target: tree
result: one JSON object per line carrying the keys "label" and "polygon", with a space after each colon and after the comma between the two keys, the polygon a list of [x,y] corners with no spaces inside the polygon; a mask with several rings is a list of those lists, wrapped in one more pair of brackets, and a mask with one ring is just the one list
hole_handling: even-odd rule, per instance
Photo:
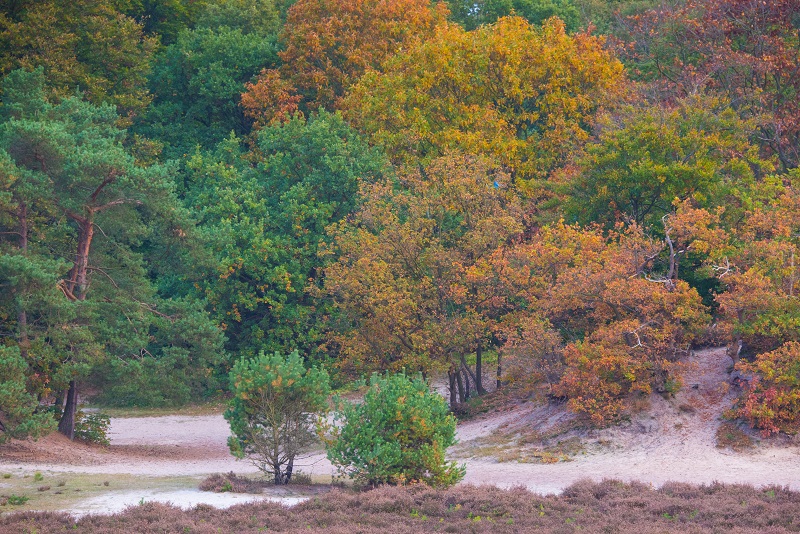
{"label": "tree", "polygon": [[573,0],[482,0],[478,2],[467,0],[447,0],[451,13],[451,19],[463,25],[467,31],[473,30],[484,24],[490,24],[501,18],[512,14],[522,17],[532,24],[541,25],[546,20],[555,16],[563,20],[568,31],[573,33],[578,27],[580,14]]}
{"label": "tree", "polygon": [[385,159],[380,152],[369,147],[338,115],[323,112],[307,120],[298,117],[284,124],[277,124],[261,130],[256,150],[244,154],[239,140],[231,139],[221,144],[216,154],[198,154],[188,162],[186,205],[198,214],[206,248],[213,252],[212,264],[196,280],[213,308],[213,315],[228,335],[228,347],[233,351],[253,355],[260,350],[285,352],[298,349],[307,354],[316,354],[322,339],[320,320],[326,312],[326,305],[308,292],[307,288],[322,285],[322,271],[331,258],[318,256],[320,245],[330,241],[326,228],[348,216],[357,206],[359,185],[379,180],[386,168]]}
{"label": "tree", "polygon": [[389,156],[397,163],[427,162],[453,149],[495,159],[530,195],[543,194],[537,182],[568,161],[589,138],[591,125],[597,112],[614,103],[626,86],[621,62],[603,47],[603,40],[584,33],[568,36],[562,21],[553,18],[539,28],[518,17],[508,17],[468,33],[456,25],[440,25],[432,38],[400,53],[386,63],[381,71],[370,71],[355,85],[343,104],[347,116],[356,127],[385,148]]}
{"label": "tree", "polygon": [[277,50],[278,15],[272,0],[224,0],[204,4],[195,10],[196,23],[190,28],[184,28],[171,39],[169,45],[155,56],[148,86],[153,94],[153,104],[135,124],[135,131],[163,144],[165,158],[181,158],[194,153],[198,145],[208,151],[232,132],[239,136],[249,134],[251,122],[240,105],[240,97],[246,87],[262,69],[274,67],[278,64]]}
{"label": "tree", "polygon": [[693,199],[698,205],[717,205],[726,201],[726,195],[733,189],[752,182],[770,169],[770,163],[759,159],[757,147],[750,143],[750,136],[756,127],[754,122],[743,121],[728,105],[726,101],[711,97],[689,97],[668,108],[650,107],[629,110],[604,120],[597,140],[588,144],[575,176],[570,182],[566,209],[568,216],[584,224],[599,222],[611,227],[618,221],[630,221],[660,231],[662,217],[673,211],[672,205],[675,200]]}
{"label": "tree", "polygon": [[779,0],[768,2],[753,0],[692,0],[684,2],[665,4],[630,18],[627,25],[631,43],[627,48],[632,66],[631,72],[638,78],[648,83],[654,98],[668,101],[704,91],[723,96],[742,117],[758,119],[758,141],[765,157],[776,155],[784,172],[800,164],[800,97],[800,78],[796,74],[800,61],[797,46],[797,13],[800,6],[796,0]]}
{"label": "tree", "polygon": [[[4,197],[11,197],[12,210],[4,210],[2,236],[11,236],[19,245],[3,242],[1,262],[13,269],[2,273],[16,304],[15,338],[36,380],[32,385],[42,402],[55,390],[57,410],[64,406],[59,429],[72,438],[79,380],[87,375],[94,365],[108,356],[152,358],[151,331],[154,316],[171,322],[178,318],[158,311],[164,304],[147,272],[145,257],[154,243],[169,240],[153,233],[156,228],[179,241],[183,225],[190,227],[175,198],[171,166],[139,166],[125,144],[126,132],[118,127],[119,116],[109,104],[97,106],[75,97],[52,101],[45,98],[43,70],[31,72],[14,71],[4,79],[4,102],[0,132],[0,152],[14,179]],[[192,355],[192,364],[205,365],[194,357],[208,355],[207,350]],[[159,348],[164,350],[168,344],[179,343],[174,337]],[[148,224],[158,218],[159,225]]]}
{"label": "tree", "polygon": [[228,440],[229,448],[234,455],[240,458],[246,457],[264,473],[272,473],[275,485],[288,484],[291,480],[295,460],[316,438],[314,423],[316,417],[328,410],[329,377],[324,370],[316,368],[306,369],[298,352],[294,351],[285,357],[278,353],[268,356],[262,352],[254,359],[242,359],[235,364],[230,374],[230,389],[233,397],[224,415],[231,426],[232,435]]}
{"label": "tree", "polygon": [[29,392],[26,384],[27,364],[17,347],[0,346],[0,445],[9,438],[22,439],[28,437],[37,438],[55,429],[55,421],[51,413],[40,411],[37,397]]}
{"label": "tree", "polygon": [[146,85],[146,78],[158,40],[143,35],[142,28],[135,20],[120,13],[113,2],[89,0],[65,2],[57,0],[29,2],[13,19],[0,13],[0,74],[4,75],[17,68],[31,69],[44,67],[48,88],[61,97],[72,95],[79,89],[93,104],[109,103],[118,107],[118,111],[124,116],[136,115],[146,107],[150,100]]}
{"label": "tree", "polygon": [[341,471],[365,484],[400,484],[420,482],[439,487],[445,487],[455,484],[464,476],[465,468],[444,459],[447,448],[455,443],[456,422],[442,397],[430,391],[426,382],[419,377],[410,378],[403,374],[383,376],[373,375],[363,402],[359,404],[343,403],[335,415],[335,423],[342,422],[340,427],[334,426],[333,435],[328,446],[328,457]]}
{"label": "tree", "polygon": [[[279,75],[269,70],[264,72],[257,83],[247,88],[249,92],[268,94],[276,80],[281,80],[296,93],[302,96],[301,110],[307,114],[322,107],[329,111],[338,108],[339,101],[346,91],[368,69],[378,69],[385,60],[400,50],[404,50],[431,35],[437,23],[443,22],[446,16],[446,8],[432,5],[430,0],[298,0],[290,9],[280,37],[285,49],[278,54],[283,62]],[[273,114],[263,101],[260,106],[254,106],[250,110]]]}
{"label": "tree", "polygon": [[[471,265],[522,231],[519,200],[507,187],[495,187],[500,183],[508,184],[508,176],[496,170],[484,159],[450,153],[428,165],[403,171],[398,182],[386,180],[364,188],[363,207],[354,216],[333,228],[336,241],[324,251],[333,252],[339,259],[326,268],[324,292],[334,301],[330,340],[340,356],[340,367],[352,372],[405,369],[427,373],[447,371],[451,380],[451,401],[453,405],[467,398],[462,379],[471,374],[464,357],[474,351],[480,354],[490,333],[490,321],[481,314],[465,275]],[[477,376],[470,377],[479,391]]]}

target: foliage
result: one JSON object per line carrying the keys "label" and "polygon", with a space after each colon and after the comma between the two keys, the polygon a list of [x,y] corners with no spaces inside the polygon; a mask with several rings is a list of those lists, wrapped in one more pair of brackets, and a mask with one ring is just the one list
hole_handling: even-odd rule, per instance
{"label": "foliage", "polygon": [[148,84],[153,94],[153,104],[136,124],[136,131],[162,143],[165,147],[164,154],[168,158],[180,157],[193,154],[197,145],[205,149],[211,148],[231,133],[243,135],[249,132],[250,124],[239,105],[240,95],[246,86],[262,69],[273,66],[277,61],[277,43],[273,35],[226,26],[202,27],[181,32],[176,41],[156,56]]}
{"label": "foliage", "polygon": [[37,438],[55,429],[55,421],[50,413],[39,411],[36,397],[28,392],[26,385],[26,370],[27,364],[21,356],[18,347],[6,347],[0,346],[0,443],[4,442],[10,438],[21,439],[29,436]]}
{"label": "foliage", "polygon": [[139,113],[150,101],[145,82],[157,41],[143,35],[142,27],[135,20],[124,15],[110,1],[80,0],[65,2],[58,0],[43,0],[34,2],[26,2],[25,8],[18,13],[16,20],[0,13],[0,72],[4,75],[17,68],[32,70],[38,67],[44,67],[48,87],[61,96],[72,95],[77,88],[93,103],[112,103],[124,115]]}
{"label": "foliage", "polygon": [[627,27],[632,43],[628,48],[633,72],[637,77],[650,83],[656,97],[665,100],[709,91],[726,98],[737,112],[746,118],[755,117],[759,122],[758,140],[765,155],[776,155],[784,171],[796,167],[800,162],[800,108],[800,78],[796,74],[799,65],[796,0],[779,0],[768,2],[749,0],[692,0],[663,5],[635,16],[628,21]]}
{"label": "foliage", "polygon": [[240,459],[246,457],[263,472],[273,474],[275,485],[287,483],[291,480],[295,458],[315,441],[314,419],[328,409],[329,379],[324,369],[314,368],[306,369],[298,352],[294,351],[285,357],[278,353],[268,356],[262,352],[256,358],[239,360],[234,366],[230,374],[232,399],[224,417],[230,422],[232,435],[228,441],[231,452]]}
{"label": "foliage", "polygon": [[[185,203],[201,217],[206,246],[215,254],[210,274],[197,277],[197,282],[214,308],[213,315],[226,331],[230,349],[248,354],[266,351],[301,349],[309,354],[315,352],[322,336],[318,322],[325,309],[305,288],[321,284],[322,269],[331,258],[318,258],[319,243],[329,241],[325,227],[348,216],[357,207],[359,183],[377,180],[384,173],[385,161],[381,154],[367,145],[339,116],[324,112],[307,120],[299,117],[285,124],[265,128],[260,134],[257,150],[247,156],[242,153],[238,140],[232,139],[221,145],[216,155],[198,154],[188,162],[190,187]],[[244,158],[256,158],[256,167]]]}
{"label": "foliage", "polygon": [[447,3],[450,9],[452,19],[464,26],[466,30],[473,30],[481,25],[494,23],[497,19],[513,14],[524,18],[533,25],[540,25],[546,20],[555,16],[564,21],[567,31],[572,32],[578,28],[579,20],[579,11],[572,0],[482,0],[478,2],[467,0],[448,0]]}
{"label": "foliage", "polygon": [[464,468],[445,460],[446,449],[455,443],[456,419],[450,414],[443,398],[431,390],[421,377],[410,378],[403,374],[382,376],[373,375],[362,404],[342,403],[335,415],[335,423],[341,421],[341,427],[334,427],[332,440],[328,447],[328,458],[350,477],[367,484],[399,484],[422,482],[435,486],[451,486],[464,477]]}
{"label": "foliage", "polygon": [[469,33],[456,25],[441,25],[431,39],[398,54],[384,65],[382,72],[369,71],[354,87],[344,103],[346,114],[360,130],[382,145],[395,162],[428,161],[453,149],[489,156],[505,167],[516,181],[533,193],[533,180],[542,179],[564,163],[587,141],[595,113],[616,101],[626,86],[621,63],[603,47],[603,40],[583,33],[572,36],[566,35],[564,23],[552,18],[539,28],[518,17],[507,17]]}
{"label": "foliage", "polygon": [[111,445],[108,436],[108,430],[110,426],[110,417],[102,413],[87,413],[79,411],[76,415],[75,428],[75,439],[95,444],[106,446]]}
{"label": "foliage", "polygon": [[[169,247],[181,248],[181,236],[190,225],[174,194],[173,167],[166,165],[139,166],[126,144],[126,132],[118,127],[119,116],[109,104],[97,106],[75,97],[52,101],[46,98],[42,68],[30,73],[15,71],[6,77],[0,137],[0,156],[7,178],[2,192],[8,203],[2,208],[2,263],[13,268],[9,270],[10,294],[15,299],[14,320],[4,321],[32,370],[32,387],[43,398],[68,388],[71,392],[62,422],[71,419],[77,395],[75,379],[109,356],[125,359],[132,356],[181,350],[179,336],[167,340],[160,332],[167,327],[159,319],[174,322],[191,311],[184,308],[171,313],[178,305],[160,298],[145,266],[146,258]],[[220,336],[201,314],[197,326],[211,328],[210,337]],[[195,355],[204,359],[210,352],[201,350]],[[180,336],[191,336],[199,332],[190,329]],[[200,363],[193,353],[191,366]]]}
{"label": "foliage", "polygon": [[737,415],[744,418],[755,427],[761,429],[763,435],[767,436],[780,432],[795,434],[800,431],[800,342],[789,342],[774,351],[759,354],[753,362],[740,361],[737,365],[737,369],[745,373],[750,373],[754,376],[747,386],[747,390],[737,409]]}
{"label": "foliage", "polygon": [[581,168],[570,184],[567,213],[582,223],[599,222],[611,226],[620,219],[650,226],[660,225],[661,217],[671,212],[673,201],[691,199],[701,206],[718,204],[729,190],[754,181],[754,168],[766,172],[770,163],[758,160],[757,147],[749,142],[750,133],[756,129],[755,123],[741,120],[725,101],[715,98],[689,97],[666,109],[651,106],[641,109],[629,109],[623,114],[605,119],[598,140],[587,145]]}
{"label": "foliage", "polygon": [[400,370],[405,368],[426,373],[457,370],[463,357],[482,345],[489,334],[489,321],[477,311],[477,298],[464,274],[472,264],[521,232],[521,210],[518,199],[508,188],[495,187],[494,182],[508,183],[508,177],[490,166],[486,160],[453,154],[433,161],[430,165],[402,173],[397,182],[391,179],[364,187],[363,206],[354,217],[334,227],[335,243],[323,251],[339,258],[325,270],[325,293],[334,300],[335,312],[331,317],[332,340],[340,356],[340,366],[353,371]]}
{"label": "foliage", "polygon": [[289,10],[286,23],[281,33],[281,40],[285,48],[279,55],[283,63],[281,74],[304,99],[303,111],[315,111],[320,107],[332,110],[349,87],[368,69],[379,68],[383,61],[398,51],[405,49],[431,35],[436,24],[444,20],[445,12],[431,4],[430,0],[297,0]]}

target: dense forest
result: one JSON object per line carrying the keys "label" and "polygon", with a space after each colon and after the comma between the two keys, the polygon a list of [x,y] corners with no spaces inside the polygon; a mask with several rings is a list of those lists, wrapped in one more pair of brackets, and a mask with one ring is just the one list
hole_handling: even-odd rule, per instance
{"label": "dense forest", "polygon": [[800,0],[97,0],[2,0],[0,15],[0,441],[58,430],[72,437],[79,395],[104,405],[172,406],[227,394],[229,371],[244,357],[297,350],[306,362],[326,366],[338,387],[375,371],[403,371],[448,379],[452,407],[498,386],[566,401],[569,408],[599,427],[618,421],[638,395],[676,392],[689,350],[700,345],[726,345],[748,383],[732,412],[767,434],[800,431]]}

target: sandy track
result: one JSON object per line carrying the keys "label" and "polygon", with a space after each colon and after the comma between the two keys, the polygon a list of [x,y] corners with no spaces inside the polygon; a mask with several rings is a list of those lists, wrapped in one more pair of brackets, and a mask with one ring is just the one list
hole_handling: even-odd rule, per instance
{"label": "sandy track", "polygon": [[[604,445],[590,447],[572,461],[553,464],[499,463],[490,458],[466,458],[466,484],[490,484],[506,487],[520,485],[540,493],[555,493],[580,478],[638,480],[658,486],[668,481],[699,483],[723,482],[761,485],[778,484],[800,490],[800,454],[797,445],[760,445],[751,452],[741,453],[716,449],[714,436],[722,411],[730,405],[734,395],[725,386],[726,370],[731,363],[721,348],[697,352],[686,376],[686,388],[671,402],[654,395],[650,414],[640,416],[624,427],[589,433],[588,440]],[[4,469],[46,470],[55,472],[122,473],[145,476],[201,475],[228,471],[244,474],[257,472],[253,466],[230,456],[226,442],[230,430],[221,414],[200,416],[172,416],[113,419],[110,430],[111,446],[105,449],[73,444],[58,435],[52,435],[36,444],[17,444],[0,449],[0,465]],[[461,424],[458,432],[462,450],[486,436],[537,425],[548,414],[541,407],[525,404],[511,411]],[[303,472],[316,475],[331,475],[334,470],[321,452],[301,462]],[[677,409],[680,404],[693,406],[691,414]]]}

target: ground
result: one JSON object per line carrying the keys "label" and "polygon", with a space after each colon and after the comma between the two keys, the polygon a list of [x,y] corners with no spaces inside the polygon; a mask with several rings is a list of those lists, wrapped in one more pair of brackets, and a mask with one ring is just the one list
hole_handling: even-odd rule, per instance
{"label": "ground", "polygon": [[[756,441],[751,449],[739,452],[717,447],[716,437],[723,411],[730,407],[736,394],[727,383],[732,362],[721,348],[696,351],[686,366],[684,388],[671,400],[655,395],[642,401],[641,412],[620,426],[602,430],[582,429],[564,407],[527,402],[459,424],[459,442],[450,455],[467,466],[464,484],[490,484],[502,487],[522,486],[541,494],[557,493],[579,479],[613,478],[659,486],[667,482],[776,484],[800,490],[800,451],[795,440]],[[232,458],[226,444],[229,429],[220,412],[215,413],[137,417],[112,417],[110,433],[111,446],[104,448],[73,443],[56,433],[36,442],[15,442],[0,448],[0,475],[0,495],[27,495],[31,500],[13,509],[66,509],[78,514],[110,512],[144,501],[169,501],[186,507],[201,502],[222,506],[262,497],[291,504],[305,497],[310,490],[302,487],[283,487],[258,496],[199,492],[198,482],[211,473],[258,474],[253,465]],[[299,462],[299,469],[317,482],[330,482],[335,470],[320,451]]]}

